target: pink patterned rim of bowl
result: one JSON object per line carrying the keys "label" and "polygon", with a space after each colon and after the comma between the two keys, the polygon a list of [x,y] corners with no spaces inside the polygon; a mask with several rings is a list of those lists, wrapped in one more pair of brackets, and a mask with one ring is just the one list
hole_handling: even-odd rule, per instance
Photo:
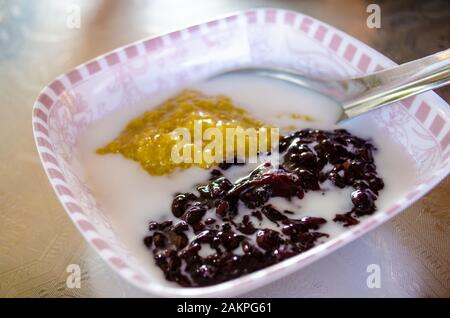
{"label": "pink patterned rim of bowl", "polygon": [[247,65],[271,65],[296,69],[310,75],[328,78],[348,77],[376,71],[395,64],[384,56],[350,36],[314,18],[295,12],[269,8],[249,10],[160,36],[145,39],[115,50],[85,63],[58,77],[42,90],[33,107],[32,122],[37,149],[48,178],[61,203],[76,226],[95,251],[120,275],[130,282],[151,294],[163,296],[216,296],[235,295],[261,286],[293,272],[334,251],[396,215],[430,190],[450,173],[450,115],[447,103],[434,93],[429,92],[368,114],[404,147],[415,163],[420,184],[412,188],[410,192],[387,209],[379,211],[343,234],[307,252],[265,269],[219,285],[200,288],[184,288],[158,282],[136,262],[116,235],[95,196],[79,172],[79,164],[74,153],[79,134],[89,124],[116,109],[128,106],[148,98],[160,90],[177,88],[227,68]]}

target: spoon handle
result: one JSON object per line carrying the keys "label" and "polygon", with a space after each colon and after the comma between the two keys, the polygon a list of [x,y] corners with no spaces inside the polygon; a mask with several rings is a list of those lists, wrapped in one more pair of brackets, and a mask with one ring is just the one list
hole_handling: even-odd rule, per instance
{"label": "spoon handle", "polygon": [[450,49],[448,49],[429,56],[416,60],[382,71],[378,72],[362,77],[353,79],[336,81],[341,87],[345,87],[348,93],[350,89],[353,93],[349,99],[342,101],[342,104],[345,114],[350,118],[361,114],[385,105],[426,91],[440,87],[450,83]]}

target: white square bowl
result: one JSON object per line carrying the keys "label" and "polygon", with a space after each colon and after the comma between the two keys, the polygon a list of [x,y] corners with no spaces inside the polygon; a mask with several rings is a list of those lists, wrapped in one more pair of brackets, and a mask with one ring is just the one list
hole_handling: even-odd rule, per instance
{"label": "white square bowl", "polygon": [[129,106],[149,98],[161,90],[176,89],[225,69],[241,66],[268,65],[291,68],[313,76],[325,78],[349,77],[373,72],[396,64],[384,56],[350,36],[314,18],[295,12],[269,8],[249,10],[164,35],[139,41],[96,58],[58,77],[43,90],[34,104],[32,116],[33,130],[38,151],[44,168],[60,202],[81,233],[97,253],[120,275],[130,282],[154,295],[183,297],[230,296],[246,292],[294,272],[350,242],[399,213],[430,190],[450,173],[450,113],[447,103],[434,93],[429,92],[380,109],[367,115],[401,144],[415,163],[419,184],[411,186],[410,192],[386,209],[381,210],[339,236],[304,253],[262,270],[215,286],[196,288],[185,288],[160,283],[136,262],[119,237],[114,233],[107,216],[80,171],[80,163],[74,153],[79,135],[89,124],[117,109]]}

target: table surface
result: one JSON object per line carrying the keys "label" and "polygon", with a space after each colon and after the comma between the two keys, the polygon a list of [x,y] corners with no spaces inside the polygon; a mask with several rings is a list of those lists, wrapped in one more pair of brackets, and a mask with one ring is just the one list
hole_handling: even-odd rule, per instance
{"label": "table surface", "polygon": [[[148,296],[119,278],[86,244],[61,207],[47,180],[38,158],[31,132],[31,110],[33,102],[40,90],[56,76],[85,61],[117,47],[145,37],[245,8],[269,6],[293,9],[310,15],[337,27],[361,40],[399,63],[418,58],[449,47],[450,39],[450,1],[377,1],[381,8],[381,29],[366,28],[367,7],[372,1],[349,0],[338,4],[332,0],[290,1],[195,0],[109,1],[42,1],[24,0],[0,1],[0,289],[0,297],[75,297],[86,296],[99,297]],[[313,265],[274,283],[244,295],[254,297],[352,296],[367,297],[450,297],[450,179],[448,178],[425,197],[394,219]],[[79,264],[82,272],[81,288],[70,289],[66,285],[67,274],[66,269],[69,264]],[[368,277],[367,268],[372,263],[380,267],[381,288],[368,288],[366,282]],[[81,10],[81,24],[79,29],[68,28],[66,22],[72,4],[77,4]],[[450,89],[442,88],[437,91],[448,103],[450,97]]]}

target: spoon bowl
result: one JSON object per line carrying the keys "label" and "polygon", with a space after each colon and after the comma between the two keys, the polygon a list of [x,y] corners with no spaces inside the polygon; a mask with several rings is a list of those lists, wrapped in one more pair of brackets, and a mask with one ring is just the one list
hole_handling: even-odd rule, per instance
{"label": "spoon bowl", "polygon": [[287,82],[310,89],[334,99],[341,105],[343,112],[338,122],[360,115],[383,106],[432,89],[447,85],[450,81],[450,48],[429,56],[371,74],[356,78],[336,80],[325,80],[308,77],[298,72],[280,68],[250,67],[234,69],[215,75],[209,79],[228,74],[251,74],[275,79]]}

